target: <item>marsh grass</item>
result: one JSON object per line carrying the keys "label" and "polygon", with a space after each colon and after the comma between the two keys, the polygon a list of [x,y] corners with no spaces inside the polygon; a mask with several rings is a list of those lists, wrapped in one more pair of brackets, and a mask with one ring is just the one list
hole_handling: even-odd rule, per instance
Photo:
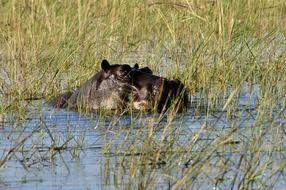
{"label": "marsh grass", "polygon": [[[23,125],[16,125],[27,119],[30,101],[37,99],[48,99],[65,91],[80,85],[98,70],[101,59],[106,58],[112,63],[127,63],[150,67],[157,74],[169,78],[179,78],[196,98],[191,104],[192,123],[198,123],[199,130],[191,130],[182,123],[172,121],[180,120],[171,109],[167,115],[161,116],[154,115],[150,122],[138,128],[134,123],[145,117],[131,113],[131,125],[128,129],[112,130],[117,125],[115,121],[107,130],[109,135],[114,134],[111,139],[106,137],[106,143],[102,150],[106,156],[105,179],[111,177],[112,181],[105,181],[119,188],[123,186],[127,189],[152,189],[161,185],[170,189],[253,189],[273,188],[278,177],[285,174],[285,133],[286,45],[285,41],[286,23],[286,3],[282,0],[251,0],[231,1],[223,0],[209,1],[181,0],[159,1],[120,0],[82,1],[31,1],[25,0],[17,1],[1,0],[0,5],[0,120],[5,117],[19,128]],[[250,107],[251,101],[241,110],[240,97],[242,89],[245,85],[250,87],[250,95],[257,93],[255,108]],[[23,137],[23,141],[16,141],[12,149],[7,150],[1,158],[1,167],[18,152],[27,139]],[[78,138],[73,136],[64,138],[70,147],[75,156],[79,156],[84,137]],[[59,143],[51,140],[50,149],[46,156],[54,157],[55,147],[64,147],[64,142]],[[119,169],[109,160],[113,154],[122,156]],[[227,127],[220,129],[220,122],[225,122]],[[45,134],[49,134],[47,128],[41,128]],[[107,113],[101,112],[99,117],[104,117]],[[251,90],[258,86],[258,90]]]}

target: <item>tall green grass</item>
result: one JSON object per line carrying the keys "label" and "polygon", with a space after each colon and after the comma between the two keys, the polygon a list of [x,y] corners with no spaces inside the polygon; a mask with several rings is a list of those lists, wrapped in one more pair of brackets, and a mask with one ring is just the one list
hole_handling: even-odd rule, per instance
{"label": "tall green grass", "polygon": [[[177,77],[183,80],[192,92],[203,89],[209,91],[213,84],[217,84],[219,88],[231,85],[237,86],[245,78],[244,74],[252,67],[254,74],[247,77],[247,81],[260,82],[259,73],[267,77],[273,73],[263,72],[263,69],[286,69],[283,63],[284,57],[275,57],[275,51],[269,58],[266,64],[260,62],[259,57],[267,53],[261,48],[285,32],[285,1],[251,1],[225,1],[221,0],[213,1],[140,1],[136,0],[128,1],[121,0],[109,1],[23,1],[1,1],[0,41],[1,53],[5,60],[2,64],[1,69],[8,73],[8,77],[1,76],[6,93],[18,99],[37,97],[47,97],[69,88],[79,85],[99,69],[99,63],[102,58],[107,58],[113,63],[129,62],[133,63],[138,62],[142,65],[147,65],[158,71],[165,66],[161,58],[167,55],[175,69],[164,71],[172,77]],[[279,58],[276,63],[272,64],[274,58]],[[257,67],[253,67],[256,63]]]}

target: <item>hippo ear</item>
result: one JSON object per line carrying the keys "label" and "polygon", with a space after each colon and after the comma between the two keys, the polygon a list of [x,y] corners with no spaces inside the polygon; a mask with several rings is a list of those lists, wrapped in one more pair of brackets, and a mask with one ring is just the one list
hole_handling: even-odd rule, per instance
{"label": "hippo ear", "polygon": [[140,69],[139,70],[145,73],[153,74],[153,71],[148,67],[144,67]]}
{"label": "hippo ear", "polygon": [[139,67],[138,63],[136,63],[133,68],[135,69],[139,69]]}
{"label": "hippo ear", "polygon": [[110,67],[110,65],[108,61],[104,59],[103,61],[102,59],[101,68],[106,72]]}

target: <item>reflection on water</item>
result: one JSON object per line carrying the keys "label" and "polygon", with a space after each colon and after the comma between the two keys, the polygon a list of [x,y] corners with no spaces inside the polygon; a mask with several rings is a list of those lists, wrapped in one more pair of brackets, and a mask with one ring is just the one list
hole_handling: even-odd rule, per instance
{"label": "reflection on water", "polygon": [[[127,177],[123,175],[122,180],[114,178],[122,170],[121,159],[124,155],[107,146],[111,144],[120,146],[127,141],[141,143],[142,139],[133,139],[142,126],[156,125],[158,139],[162,135],[164,126],[168,123],[168,119],[164,118],[158,122],[159,114],[128,115],[100,117],[96,115],[88,115],[66,110],[55,110],[45,106],[39,111],[39,105],[43,104],[35,101],[31,106],[31,110],[28,121],[8,122],[0,129],[0,158],[6,162],[0,170],[0,189],[116,189],[116,187],[127,187]],[[233,163],[226,176],[226,182],[219,187],[227,190],[231,187],[233,178],[243,178],[243,171],[239,172],[237,166],[243,156],[240,152],[244,147],[239,144],[243,141],[247,142],[252,140],[247,138],[254,132],[249,127],[256,124],[254,119],[258,116],[255,108],[257,94],[245,90],[240,93],[239,102],[241,108],[232,113],[232,119],[228,119],[227,112],[214,112],[210,114],[194,111],[197,106],[195,97],[187,114],[177,115],[171,125],[176,126],[177,143],[183,146],[194,139],[195,134],[199,134],[198,139],[199,143],[192,149],[193,153],[200,152],[210,143],[214,142],[218,137],[226,135],[226,131],[236,126],[236,131],[231,143],[238,147],[235,151],[222,147],[224,156]],[[177,176],[182,175],[184,170],[191,166],[194,161],[190,160],[182,164],[178,163],[173,171],[164,171],[164,167],[156,168],[155,187],[159,189],[168,189],[175,184],[170,175]],[[281,136],[274,137],[270,135],[265,134],[259,161],[265,162],[269,155],[268,148],[273,145],[273,138],[280,138],[286,147],[285,137]],[[285,169],[272,176],[274,183],[273,188],[280,189],[286,186]],[[209,183],[207,174],[200,176],[201,183],[193,188],[206,189],[215,188],[214,184]],[[286,112],[274,112],[273,118],[278,125],[285,126]],[[281,150],[283,154],[279,152],[271,152],[272,162],[280,163],[285,157],[285,150]],[[219,176],[220,170],[214,166],[210,169],[206,169],[209,175]],[[273,175],[272,169],[266,168],[262,175]],[[210,163],[215,165],[219,156],[215,156]],[[124,170],[128,170],[131,166],[125,166]],[[264,127],[270,127],[266,123]],[[144,130],[139,133],[145,134]]]}

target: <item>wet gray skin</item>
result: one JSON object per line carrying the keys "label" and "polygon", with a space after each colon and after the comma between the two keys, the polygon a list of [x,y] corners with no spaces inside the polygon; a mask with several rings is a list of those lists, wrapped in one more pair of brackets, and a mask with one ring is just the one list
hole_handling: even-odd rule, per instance
{"label": "wet gray skin", "polygon": [[54,98],[48,102],[48,106],[49,105],[56,108],[66,108],[66,107],[78,109],[84,109],[96,111],[97,110],[121,110],[127,105],[129,97],[131,93],[132,89],[132,81],[129,75],[131,70],[137,69],[145,73],[153,73],[148,67],[146,67],[139,69],[138,63],[132,68],[128,65],[111,65],[104,59],[101,64],[102,70],[95,74],[95,75],[74,91],[69,91],[62,94]]}
{"label": "wet gray skin", "polygon": [[72,108],[85,108],[91,110],[107,109],[108,110],[115,110],[123,108],[127,101],[128,101],[128,97],[131,92],[131,88],[130,84],[122,82],[112,78],[109,78],[102,81],[97,89],[96,86],[98,82],[96,75],[90,79],[77,89],[75,91],[67,101],[67,105]]}

